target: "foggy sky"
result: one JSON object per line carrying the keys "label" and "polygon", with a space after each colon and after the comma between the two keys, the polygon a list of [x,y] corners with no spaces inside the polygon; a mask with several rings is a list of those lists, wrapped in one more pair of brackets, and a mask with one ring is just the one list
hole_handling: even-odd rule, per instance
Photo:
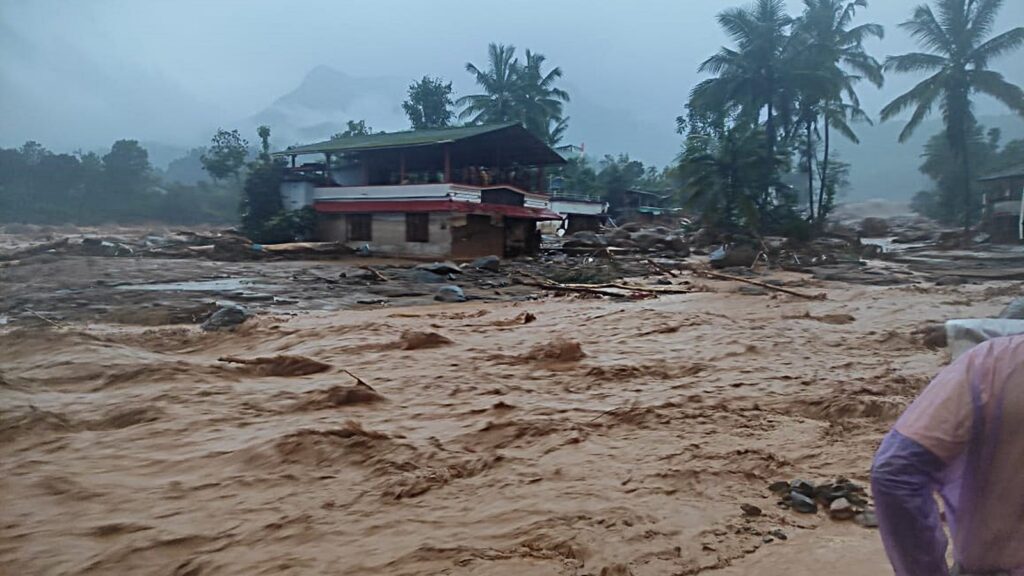
{"label": "foggy sky", "polygon": [[[476,91],[464,63],[485,64],[487,42],[502,42],[542,52],[565,72],[564,84],[573,94],[610,109],[628,109],[642,121],[671,132],[691,87],[701,79],[695,67],[727,41],[713,20],[719,10],[744,3],[730,0],[502,0],[365,0],[361,1],[281,0],[0,0],[0,146],[14,146],[33,138],[55,149],[93,148],[123,137],[193,146],[208,141],[210,127],[225,126],[256,113],[298,85],[309,70],[323,63],[353,76],[395,76],[410,80],[428,74],[453,79],[458,96]],[[877,58],[916,48],[896,25],[908,17],[917,0],[874,0],[858,20],[884,24],[888,37],[868,47]],[[913,77],[891,75],[882,94],[865,84],[860,90],[865,108],[874,116],[889,98],[912,85]],[[1007,0],[995,31],[1024,24],[1024,0]],[[1013,82],[1024,83],[1023,53],[993,63]],[[568,106],[574,125],[600,126],[602,119],[576,116]],[[1002,110],[990,102],[980,102],[980,113]],[[665,163],[677,150],[649,160]],[[790,0],[794,14],[802,3]],[[377,126],[391,131],[407,126]]]}

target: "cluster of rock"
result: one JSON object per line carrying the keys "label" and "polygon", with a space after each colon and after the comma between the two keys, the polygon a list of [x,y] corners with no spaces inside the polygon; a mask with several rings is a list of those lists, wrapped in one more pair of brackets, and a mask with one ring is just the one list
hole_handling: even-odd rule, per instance
{"label": "cluster of rock", "polygon": [[602,232],[579,231],[566,238],[562,245],[562,250],[593,250],[608,248],[649,253],[666,252],[678,257],[686,257],[691,253],[686,231],[680,230],[672,230],[663,226],[645,228],[637,223],[627,223],[621,227],[609,229]]}
{"label": "cluster of rock", "polygon": [[865,488],[846,479],[840,478],[833,482],[814,484],[805,480],[779,481],[768,486],[768,490],[780,498],[777,504],[780,508],[807,514],[815,514],[821,509],[825,510],[831,519],[839,521],[854,520],[857,524],[867,527],[877,527],[877,522],[870,506]]}

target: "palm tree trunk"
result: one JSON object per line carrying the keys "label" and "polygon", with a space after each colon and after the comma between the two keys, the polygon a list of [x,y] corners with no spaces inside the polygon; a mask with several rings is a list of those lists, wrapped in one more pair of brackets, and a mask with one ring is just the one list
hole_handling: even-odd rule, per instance
{"label": "palm tree trunk", "polygon": [[965,142],[961,151],[961,157],[963,176],[963,219],[964,233],[968,232],[972,223],[973,207],[971,188],[970,163],[969,158],[969,144]]}
{"label": "palm tree trunk", "polygon": [[815,219],[814,186],[813,153],[812,128],[812,122],[809,118],[806,122],[806,136],[807,140],[806,145],[806,158],[808,177],[808,189],[809,211],[810,220],[812,223]]}
{"label": "palm tree trunk", "polygon": [[819,208],[818,211],[819,225],[824,225],[824,219],[827,215],[824,205],[826,190],[828,182],[829,154],[830,154],[830,135],[829,120],[827,114],[824,117],[823,159],[821,167],[819,197],[818,204]]}

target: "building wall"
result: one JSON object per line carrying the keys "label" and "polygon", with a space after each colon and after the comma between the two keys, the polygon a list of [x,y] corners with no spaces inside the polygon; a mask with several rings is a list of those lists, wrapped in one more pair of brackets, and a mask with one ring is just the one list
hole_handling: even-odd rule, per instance
{"label": "building wall", "polygon": [[315,189],[313,183],[306,181],[287,181],[280,184],[280,192],[283,208],[286,210],[297,210],[312,205]]}
{"label": "building wall", "polygon": [[372,254],[392,256],[421,257],[437,258],[450,256],[452,240],[449,213],[430,213],[429,224],[429,243],[406,242],[406,222],[404,213],[377,213],[372,215],[372,241],[349,241],[346,214],[318,214],[317,237],[323,241],[342,242],[354,249],[368,244]]}

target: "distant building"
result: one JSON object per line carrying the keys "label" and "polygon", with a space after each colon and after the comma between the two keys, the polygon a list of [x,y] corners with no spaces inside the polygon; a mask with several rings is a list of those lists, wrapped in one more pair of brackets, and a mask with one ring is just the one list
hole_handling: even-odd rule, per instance
{"label": "distant building", "polygon": [[1024,162],[1010,168],[989,174],[979,179],[984,188],[984,202],[983,225],[984,230],[991,235],[993,242],[1004,243],[1024,242]]}
{"label": "distant building", "polygon": [[[312,206],[318,215],[317,235],[320,240],[344,242],[354,248],[368,246],[372,253],[400,256],[469,258],[486,255],[512,256],[535,252],[539,247],[538,222],[562,220],[562,216],[552,211],[550,198],[546,192],[545,167],[566,164],[564,158],[516,122],[508,124],[413,131],[349,137],[303,146],[291,147],[274,155],[290,159],[290,172],[280,191],[286,210]],[[322,155],[322,161],[297,164],[299,156]]]}
{"label": "distant building", "polygon": [[615,219],[620,223],[631,221],[646,223],[667,223],[676,219],[682,209],[667,206],[674,195],[668,191],[653,191],[638,189],[630,189],[622,192],[622,204],[614,212]]}

